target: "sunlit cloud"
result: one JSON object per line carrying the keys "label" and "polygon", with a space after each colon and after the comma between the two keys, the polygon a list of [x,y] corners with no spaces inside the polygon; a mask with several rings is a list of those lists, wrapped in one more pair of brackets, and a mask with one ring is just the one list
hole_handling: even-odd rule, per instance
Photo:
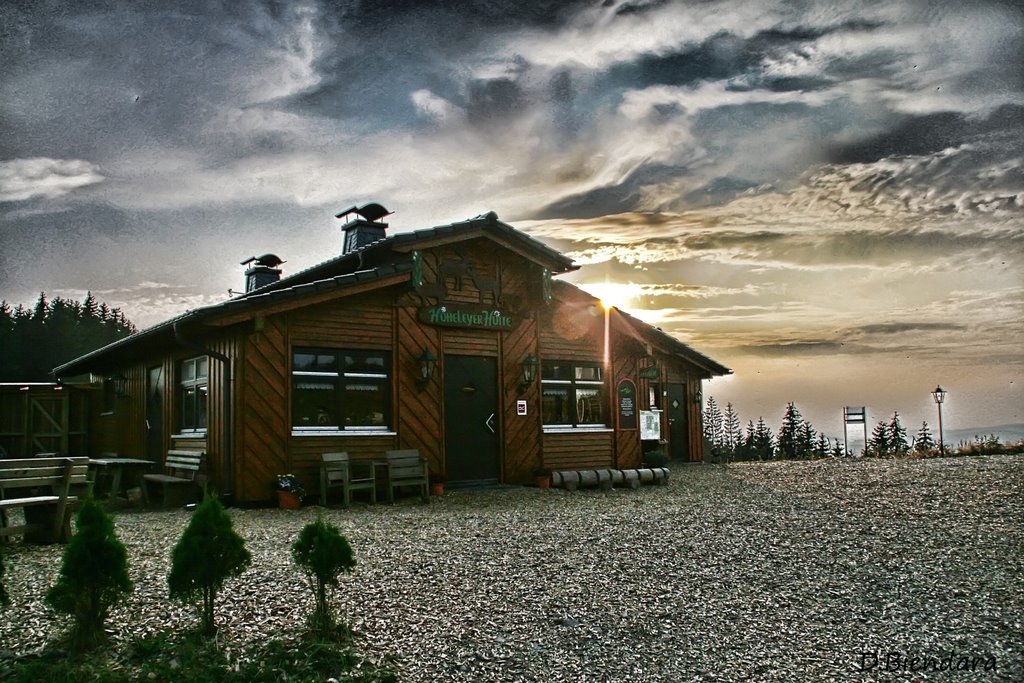
{"label": "sunlit cloud", "polygon": [[0,161],[0,201],[14,202],[38,198],[54,199],[84,187],[102,182],[104,178],[98,166],[87,161],[76,159],[56,159],[40,157]]}

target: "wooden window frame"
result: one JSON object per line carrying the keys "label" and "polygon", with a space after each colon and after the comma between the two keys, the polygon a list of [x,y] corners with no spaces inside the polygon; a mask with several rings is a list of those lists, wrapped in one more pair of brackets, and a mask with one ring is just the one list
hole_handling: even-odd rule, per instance
{"label": "wooden window frame", "polygon": [[[178,387],[177,400],[179,433],[183,435],[206,434],[208,427],[209,397],[209,370],[210,362],[208,356],[197,356],[181,360],[178,364]],[[199,402],[199,396],[205,392],[206,400]],[[194,391],[193,398],[188,397],[189,390]],[[205,373],[200,373],[201,366],[205,366]],[[185,372],[191,367],[192,373]]]}
{"label": "wooden window frame", "polygon": [[[609,412],[608,387],[603,364],[596,361],[565,361],[552,359],[541,362],[541,395],[543,428],[548,429],[609,429]],[[543,407],[545,387],[566,387],[572,399],[568,405],[570,421],[566,422],[546,422]],[[581,403],[580,390],[596,389],[600,402],[603,420],[601,422],[585,421],[580,407]],[[580,377],[582,369],[596,370],[599,380],[588,380]],[[555,367],[568,368],[567,377],[554,377],[551,369]]]}
{"label": "wooden window frame", "polygon": [[[391,351],[373,349],[296,346],[291,349],[290,397],[292,409],[290,419],[291,428],[294,435],[309,435],[339,433],[356,434],[372,434],[391,433],[394,413],[392,403],[393,399],[392,384],[393,372]],[[383,393],[381,423],[345,424],[346,410],[354,403],[348,398],[352,393],[346,386],[358,382],[376,387]],[[327,412],[327,422],[320,424],[320,416],[299,417],[297,413],[296,386],[304,380],[309,381],[334,384],[329,406],[334,412]],[[315,370],[296,370],[296,358],[299,354],[329,356],[334,356],[333,367]],[[368,359],[379,359],[383,372],[354,371],[344,369],[346,356]],[[319,424],[312,424],[314,420]]]}

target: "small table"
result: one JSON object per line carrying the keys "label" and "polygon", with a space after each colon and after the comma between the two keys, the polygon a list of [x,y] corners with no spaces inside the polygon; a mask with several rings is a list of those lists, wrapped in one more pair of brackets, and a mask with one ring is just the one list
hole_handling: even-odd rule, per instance
{"label": "small table", "polygon": [[129,473],[129,480],[139,481],[142,471],[150,469],[155,463],[154,461],[132,458],[99,458],[97,459],[89,459],[88,464],[90,469],[107,471],[111,477],[110,490],[108,494],[108,501],[116,501],[120,494],[123,475],[126,469]]}

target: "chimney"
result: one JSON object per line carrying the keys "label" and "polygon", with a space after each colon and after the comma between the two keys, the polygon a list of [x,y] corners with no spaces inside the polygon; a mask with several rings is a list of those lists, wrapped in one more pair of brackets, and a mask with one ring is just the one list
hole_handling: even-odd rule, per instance
{"label": "chimney", "polygon": [[265,254],[258,257],[254,256],[242,261],[240,265],[254,264],[245,271],[245,292],[248,293],[265,286],[279,281],[282,270],[275,267],[285,262],[274,254]]}
{"label": "chimney", "polygon": [[379,221],[384,217],[391,214],[385,207],[376,203],[370,203],[361,207],[353,206],[337,214],[335,218],[347,218],[346,222],[342,227],[344,235],[342,254],[346,254],[360,249],[372,243],[385,238],[385,232],[388,225]]}

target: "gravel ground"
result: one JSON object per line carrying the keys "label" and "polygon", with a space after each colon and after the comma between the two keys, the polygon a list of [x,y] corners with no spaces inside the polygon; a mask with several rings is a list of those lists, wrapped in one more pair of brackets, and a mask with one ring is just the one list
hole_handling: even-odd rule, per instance
{"label": "gravel ground", "polygon": [[[356,633],[357,644],[373,661],[392,657],[403,681],[813,681],[878,680],[1023,681],[1024,665],[1024,457],[1000,456],[935,460],[778,463],[676,466],[668,486],[630,490],[568,492],[516,487],[448,493],[428,506],[406,503],[327,510],[325,516],[351,540],[359,564],[334,600]],[[232,510],[236,526],[254,556],[253,568],[225,590],[218,613],[225,646],[244,656],[247,644],[299,629],[312,600],[291,563],[289,549],[301,526],[325,511],[311,506],[300,511]],[[111,618],[115,645],[141,635],[192,627],[195,613],[165,598],[170,551],[187,522],[187,512],[123,512],[115,515],[117,532],[128,548],[135,593]],[[0,618],[0,656],[36,651],[64,627],[40,600],[59,567],[61,548],[14,545],[7,551],[6,585],[15,603]],[[934,671],[951,654],[954,668],[962,657],[992,658],[996,671]],[[878,653],[878,664],[870,673],[859,672],[863,652]]]}

